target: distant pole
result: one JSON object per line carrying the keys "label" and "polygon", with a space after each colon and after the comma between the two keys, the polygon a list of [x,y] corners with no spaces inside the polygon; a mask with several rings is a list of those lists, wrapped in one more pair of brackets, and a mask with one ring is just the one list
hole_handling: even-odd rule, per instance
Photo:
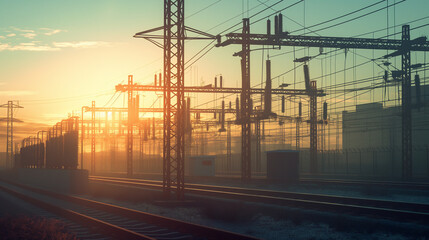
{"label": "distant pole", "polygon": [[409,46],[410,44],[410,29],[409,25],[404,25],[402,28],[402,46],[403,50],[402,55],[402,167],[402,176],[403,180],[410,180],[412,177],[412,111],[411,82],[411,58]]}
{"label": "distant pole", "polygon": [[[44,144],[44,139],[43,134],[44,133],[46,133],[47,135],[48,132],[44,130],[40,130],[42,131],[38,131],[37,135],[37,139],[38,139],[45,145],[43,146],[44,152],[45,153],[46,153],[46,144]],[[42,166],[45,167],[46,167],[46,155],[47,154],[43,154],[43,157],[42,162],[43,160]],[[39,137],[39,133],[41,133],[41,140]]]}
{"label": "distant pole", "polygon": [[91,174],[94,175],[95,173],[95,101],[92,101],[92,113],[91,138]]}
{"label": "distant pole", "polygon": [[84,141],[84,108],[86,107],[82,107],[81,120],[81,162],[80,160],[81,164],[80,165],[82,171],[83,167],[84,151],[84,143],[83,145]]}
{"label": "distant pole", "polygon": [[310,95],[310,163],[311,173],[313,174],[317,174],[318,172],[317,149],[317,96],[317,88],[316,81],[311,81],[310,84],[310,90],[311,88]]}
{"label": "distant pole", "polygon": [[6,167],[10,167],[11,169],[13,166],[13,162],[12,164],[13,158],[13,120],[14,122],[13,116],[13,112],[14,108],[24,108],[18,104],[14,104],[13,101],[8,101],[8,103],[6,104],[0,105],[0,108],[7,108],[7,134],[6,155]]}
{"label": "distant pole", "polygon": [[12,101],[8,101],[8,107],[7,126],[7,156],[6,163],[7,167],[12,167],[11,158],[12,160],[11,154],[13,151],[13,110],[12,106],[13,102]]}
{"label": "distant pole", "polygon": [[10,149],[8,149],[8,154],[7,152],[8,159],[7,161],[11,168],[13,167],[12,159],[13,149],[13,102],[11,101],[8,102],[9,106],[8,111],[10,114],[10,118],[8,118],[8,123],[10,123],[10,130],[8,126],[8,130],[10,131],[10,144],[9,142]]}
{"label": "distant pole", "polygon": [[250,72],[250,40],[249,36],[250,32],[250,26],[249,19],[245,18],[243,21],[243,27],[242,31],[243,37],[241,61],[242,79],[241,105],[240,112],[240,120],[242,132],[241,155],[241,177],[242,181],[247,181],[251,179],[251,112],[251,105]]}
{"label": "distant pole", "polygon": [[133,175],[133,120],[135,116],[134,117],[133,100],[133,91],[132,87],[133,83],[133,75],[129,75],[128,78],[128,112],[127,139],[127,176],[130,177]]}

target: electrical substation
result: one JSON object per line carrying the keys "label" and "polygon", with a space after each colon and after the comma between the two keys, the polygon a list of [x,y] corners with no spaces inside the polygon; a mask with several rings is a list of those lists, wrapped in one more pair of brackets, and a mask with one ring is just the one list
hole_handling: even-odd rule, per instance
{"label": "electrical substation", "polygon": [[[151,74],[150,80],[140,81],[140,75],[125,75],[110,87],[114,93],[107,103],[88,99],[87,104],[50,127],[23,138],[13,137],[20,123],[13,113],[26,110],[25,101],[10,101],[0,107],[7,110],[6,125],[6,154],[1,163],[3,179],[9,185],[34,187],[63,194],[81,194],[93,191],[100,195],[110,192],[133,199],[148,199],[172,212],[174,207],[207,204],[221,213],[231,204],[244,212],[266,211],[271,205],[280,207],[289,216],[312,216],[307,212],[301,215],[298,209],[342,212],[346,215],[361,214],[366,217],[377,216],[395,221],[405,218],[416,225],[428,222],[429,186],[429,86],[426,75],[428,69],[426,59],[429,43],[426,37],[416,33],[428,24],[421,20],[409,19],[372,32],[341,35],[341,31],[329,31],[337,26],[385,11],[389,20],[392,9],[404,1],[383,0],[319,23],[296,30],[285,24],[292,21],[286,14],[308,1],[259,2],[260,11],[249,13],[223,32],[203,31],[187,24],[185,0],[164,0],[161,26],[137,30],[129,35],[146,48],[156,48],[162,52],[162,66]],[[234,233],[234,226],[216,232],[220,225],[210,228],[144,216],[147,222],[160,221],[160,226],[194,239],[259,239],[265,236],[241,231]],[[233,79],[221,69],[209,79],[201,82],[193,65],[214,50],[229,53],[222,58],[232,58],[236,64],[230,68],[239,73],[240,79]],[[395,197],[406,189],[422,196],[420,200],[407,202]],[[206,46],[193,55],[188,55],[187,47],[197,43]],[[96,207],[101,211],[121,212],[113,205]],[[371,221],[352,219],[351,223],[372,225]],[[110,229],[113,235],[141,238]],[[124,210],[126,217],[137,216],[132,210]],[[414,237],[429,230],[420,227]],[[348,191],[358,191],[359,194],[347,196]],[[76,204],[85,200],[73,199]],[[321,214],[320,219],[331,219]],[[165,239],[158,235],[152,239]],[[285,61],[285,54],[292,60]],[[222,199],[218,206],[215,199]]]}

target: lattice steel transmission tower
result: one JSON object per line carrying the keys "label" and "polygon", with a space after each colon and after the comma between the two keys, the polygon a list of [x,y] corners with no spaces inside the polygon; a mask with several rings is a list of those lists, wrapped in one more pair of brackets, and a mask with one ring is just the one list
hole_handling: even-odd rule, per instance
{"label": "lattice steel transmission tower", "polygon": [[232,166],[231,167],[232,157],[231,140],[231,124],[229,121],[227,124],[227,159],[226,157],[227,165],[227,173],[229,174],[231,172]]}
{"label": "lattice steel transmission tower", "polygon": [[80,147],[81,153],[80,166],[81,170],[83,169],[84,153],[84,139],[85,135],[84,118],[84,108],[86,107],[82,107],[81,112],[81,134],[80,138],[81,148]]}
{"label": "lattice steel transmission tower", "polygon": [[411,79],[411,61],[410,44],[411,46],[410,37],[410,29],[409,25],[404,25],[402,28],[402,94],[402,160],[403,168],[402,175],[403,179],[407,180],[411,179],[412,175],[412,112]]}
{"label": "lattice steel transmission tower", "polygon": [[302,103],[301,100],[298,104],[298,117],[296,119],[296,150],[300,150],[300,126],[302,119]]}
{"label": "lattice steel transmission tower", "polygon": [[[130,177],[133,175],[133,120],[134,116],[133,95],[133,89],[130,87],[128,90],[128,114],[127,135],[127,176]],[[128,79],[128,85],[131,86],[133,85],[133,76],[129,74]]]}
{"label": "lattice steel transmission tower", "polygon": [[[184,115],[183,111],[184,93],[184,40],[185,36],[184,13],[184,0],[165,0],[164,3],[164,67],[164,129],[163,166],[163,183],[164,191],[168,196],[175,186],[176,196],[178,199],[182,199],[184,194],[184,137]],[[171,87],[176,87],[178,91],[171,91]]]}
{"label": "lattice steel transmission tower", "polygon": [[241,62],[242,78],[242,87],[241,98],[240,119],[242,130],[242,142],[241,165],[242,168],[241,173],[241,178],[245,181],[251,179],[251,109],[251,100],[250,77],[250,40],[249,36],[250,32],[250,22],[248,18],[243,19],[242,38]]}
{"label": "lattice steel transmission tower", "polygon": [[318,150],[317,127],[317,97],[316,93],[317,89],[316,81],[311,81],[310,84],[310,170],[312,174],[316,174],[318,171],[318,167],[317,154]]}
{"label": "lattice steel transmission tower", "polygon": [[13,161],[13,153],[14,155],[13,148],[14,144],[13,139],[13,125],[14,119],[13,114],[14,108],[24,108],[18,104],[14,104],[13,101],[8,101],[8,103],[6,104],[0,105],[1,108],[7,108],[7,133],[6,154],[6,168],[10,168],[14,166]]}
{"label": "lattice steel transmission tower", "polygon": [[[164,82],[163,86],[164,98],[164,124],[163,165],[163,190],[166,195],[170,196],[172,191],[175,191],[177,199],[183,199],[184,195],[184,185],[185,131],[185,114],[183,109],[185,109],[184,92],[184,71],[185,67],[184,56],[184,41],[190,39],[215,39],[216,37],[186,26],[184,22],[184,0],[164,0],[164,26],[155,28],[134,34],[134,37],[143,38],[153,43],[164,50]],[[194,37],[186,36],[185,30],[202,36]],[[152,33],[163,29],[163,35],[157,35]],[[154,39],[162,39],[163,43],[156,42]]]}
{"label": "lattice steel transmission tower", "polygon": [[255,160],[256,166],[256,172],[260,173],[261,171],[261,161],[262,157],[261,142],[261,121],[260,119],[256,119],[255,122],[255,126],[256,144],[256,162]]}
{"label": "lattice steel transmission tower", "polygon": [[[135,34],[134,37],[146,39],[163,49],[164,66],[163,69],[164,74],[163,93],[164,104],[163,109],[164,124],[163,143],[163,190],[166,195],[170,196],[172,191],[175,191],[177,199],[182,199],[184,196],[184,152],[185,154],[184,117],[183,107],[184,101],[184,45],[185,35],[184,12],[184,0],[164,0],[164,26],[141,32]],[[153,32],[163,30],[163,35],[154,35]],[[156,42],[154,39],[162,39],[163,43]]]}
{"label": "lattice steel transmission tower", "polygon": [[95,101],[92,101],[91,116],[92,116],[91,121],[91,159],[90,166],[91,164],[90,171],[93,176],[94,175],[96,170],[95,157]]}

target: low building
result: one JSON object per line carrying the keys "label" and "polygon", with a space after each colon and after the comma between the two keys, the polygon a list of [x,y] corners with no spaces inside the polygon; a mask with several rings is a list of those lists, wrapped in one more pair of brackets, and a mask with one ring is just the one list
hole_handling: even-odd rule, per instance
{"label": "low building", "polygon": [[[382,172],[387,170],[396,175],[400,172],[402,165],[402,110],[401,106],[391,107],[383,107],[383,103],[370,103],[356,106],[356,111],[352,112],[343,112],[342,116],[343,120],[342,133],[343,131],[343,150],[347,152],[362,152],[366,153],[370,152],[373,162],[377,160],[378,168],[382,169]],[[421,94],[420,101],[417,101],[416,92],[416,88],[412,86],[412,133],[413,155],[413,175],[418,176],[429,176],[429,153],[428,149],[429,143],[429,85],[421,86]]]}

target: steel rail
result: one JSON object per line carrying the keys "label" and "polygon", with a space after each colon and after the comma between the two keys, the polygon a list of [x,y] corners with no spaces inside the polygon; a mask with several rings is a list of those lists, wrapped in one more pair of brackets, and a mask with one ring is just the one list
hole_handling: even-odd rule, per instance
{"label": "steel rail", "polygon": [[60,216],[81,224],[85,224],[92,227],[96,227],[99,231],[104,233],[106,235],[120,239],[124,239],[155,240],[155,239],[120,227],[85,215],[71,210],[59,207],[21,193],[3,186],[0,186],[0,190],[30,203],[36,206],[46,210]]}
{"label": "steel rail", "polygon": [[336,179],[328,179],[306,178],[300,178],[300,182],[306,183],[325,184],[331,184],[350,185],[354,185],[377,186],[383,186],[409,188],[421,190],[429,190],[429,183],[419,182],[405,182],[393,181],[361,180]]}
{"label": "steel rail", "polygon": [[[205,226],[182,221],[170,218],[148,213],[114,205],[101,202],[73,196],[61,194],[20,184],[7,181],[4,181],[30,191],[66,201],[77,204],[107,212],[114,214],[141,221],[146,223],[176,231],[182,233],[210,240],[216,240],[220,239],[227,240],[257,240],[257,238],[210,227]],[[133,238],[125,238],[129,240]],[[154,239],[153,237],[148,239]]]}
{"label": "steel rail", "polygon": [[[387,217],[397,219],[407,219],[429,222],[429,205],[425,204],[362,198],[316,194],[277,191],[243,188],[194,184],[185,184],[186,188],[185,192],[187,193],[247,201],[254,202],[273,204],[302,208],[307,208],[329,210],[337,212],[353,212],[365,215],[375,215],[381,217]],[[152,180],[100,177],[90,177],[90,180],[118,184],[128,186],[134,186],[155,189],[160,189],[160,182]]]}

